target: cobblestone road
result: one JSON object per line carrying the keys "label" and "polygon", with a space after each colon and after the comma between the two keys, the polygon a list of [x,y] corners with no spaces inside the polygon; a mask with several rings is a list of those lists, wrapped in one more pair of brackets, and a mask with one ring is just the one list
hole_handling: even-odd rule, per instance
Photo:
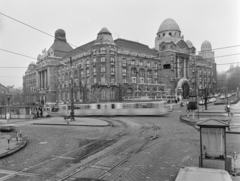
{"label": "cobblestone road", "polygon": [[8,157],[4,158],[0,160],[0,169],[18,171],[25,169],[50,159],[54,157],[70,151],[77,148],[98,138],[104,135],[110,135],[117,131],[118,128],[102,127],[104,128],[82,127],[74,127],[52,126],[43,126],[27,125],[29,126],[19,127],[23,134],[29,141],[28,145],[22,150]]}
{"label": "cobblestone road", "polygon": [[[142,117],[140,118],[132,118],[132,121],[137,122],[144,122],[153,123],[157,125],[161,126],[161,131],[160,138],[150,143],[144,150],[133,157],[126,163],[111,173],[107,175],[104,179],[114,181],[147,181],[145,180],[154,181],[174,181],[180,168],[187,166],[199,166],[199,157],[200,153],[199,149],[199,132],[192,127],[186,124],[179,121],[179,115],[184,113],[184,108],[179,108],[167,117],[163,117],[159,118],[155,117],[151,117],[151,119]],[[234,150],[240,153],[240,135],[227,135],[228,146],[227,144],[228,153],[230,153]]]}

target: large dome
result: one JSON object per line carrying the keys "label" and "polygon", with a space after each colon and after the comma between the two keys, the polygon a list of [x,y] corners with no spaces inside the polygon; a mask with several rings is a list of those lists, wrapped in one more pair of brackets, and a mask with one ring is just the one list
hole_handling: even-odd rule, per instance
{"label": "large dome", "polygon": [[161,32],[172,30],[181,32],[179,27],[177,23],[172,19],[168,18],[169,19],[165,19],[160,26],[158,30],[158,33]]}
{"label": "large dome", "polygon": [[205,40],[202,44],[201,46],[201,50],[204,50],[202,51],[207,50],[212,50],[212,48],[211,43],[207,40]]}

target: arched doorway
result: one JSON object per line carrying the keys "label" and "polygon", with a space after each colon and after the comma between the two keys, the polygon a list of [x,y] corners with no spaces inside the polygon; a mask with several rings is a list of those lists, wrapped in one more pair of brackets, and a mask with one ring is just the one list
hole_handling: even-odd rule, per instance
{"label": "arched doorway", "polygon": [[189,84],[186,82],[182,84],[183,96],[184,100],[185,99],[189,97]]}

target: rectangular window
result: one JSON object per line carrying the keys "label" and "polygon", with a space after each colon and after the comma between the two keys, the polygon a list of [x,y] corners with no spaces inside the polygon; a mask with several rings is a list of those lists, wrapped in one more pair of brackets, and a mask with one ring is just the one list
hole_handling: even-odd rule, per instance
{"label": "rectangular window", "polygon": [[147,67],[150,67],[150,62],[148,62],[147,65]]}
{"label": "rectangular window", "polygon": [[105,62],[105,57],[101,57],[101,62]]}
{"label": "rectangular window", "polygon": [[96,63],[96,57],[93,58],[93,63]]}
{"label": "rectangular window", "polygon": [[89,67],[90,63],[90,61],[88,59],[86,62],[86,67]]}
{"label": "rectangular window", "polygon": [[94,66],[93,71],[93,75],[96,75],[96,68]]}
{"label": "rectangular window", "polygon": [[122,72],[123,76],[126,76],[126,69],[124,69],[126,68],[122,69]]}
{"label": "rectangular window", "polygon": [[140,66],[143,66],[143,62],[141,60],[139,63]]}
{"label": "rectangular window", "polygon": [[136,83],[136,77],[132,77],[132,83]]}
{"label": "rectangular window", "polygon": [[171,69],[171,64],[164,64],[163,67],[165,69]]}
{"label": "rectangular window", "polygon": [[87,71],[87,76],[89,76],[89,69],[87,69],[87,70],[86,73]]}
{"label": "rectangular window", "polygon": [[140,78],[140,84],[144,84],[144,78]]}
{"label": "rectangular window", "polygon": [[115,83],[115,78],[111,78],[111,83]]}
{"label": "rectangular window", "polygon": [[112,57],[111,57],[110,61],[112,65],[115,63],[115,59]]}
{"label": "rectangular window", "polygon": [[135,65],[135,60],[131,60],[131,65]]}
{"label": "rectangular window", "polygon": [[122,79],[123,83],[124,83],[128,82],[126,81],[126,77],[123,77]]}
{"label": "rectangular window", "polygon": [[101,72],[104,73],[105,71],[105,67],[101,67]]}
{"label": "rectangular window", "polygon": [[111,74],[114,74],[115,72],[115,67],[111,67]]}
{"label": "rectangular window", "polygon": [[94,81],[94,83],[97,83],[97,80],[95,76]]}
{"label": "rectangular window", "polygon": [[101,83],[105,83],[105,77],[101,77]]}
{"label": "rectangular window", "polygon": [[126,66],[126,59],[122,59],[122,66]]}

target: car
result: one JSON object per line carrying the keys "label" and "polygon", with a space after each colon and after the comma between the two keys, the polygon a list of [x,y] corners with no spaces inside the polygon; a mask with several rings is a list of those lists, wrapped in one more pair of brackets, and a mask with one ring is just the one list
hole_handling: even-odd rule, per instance
{"label": "car", "polygon": [[204,100],[200,100],[199,103],[199,105],[204,105],[205,101]]}
{"label": "car", "polygon": [[216,102],[216,98],[210,98],[209,101],[211,103]]}
{"label": "car", "polygon": [[225,99],[225,97],[226,96],[222,95],[221,94],[220,99]]}
{"label": "car", "polygon": [[16,130],[16,125],[12,124],[1,124],[0,127],[0,131],[12,131]]}

